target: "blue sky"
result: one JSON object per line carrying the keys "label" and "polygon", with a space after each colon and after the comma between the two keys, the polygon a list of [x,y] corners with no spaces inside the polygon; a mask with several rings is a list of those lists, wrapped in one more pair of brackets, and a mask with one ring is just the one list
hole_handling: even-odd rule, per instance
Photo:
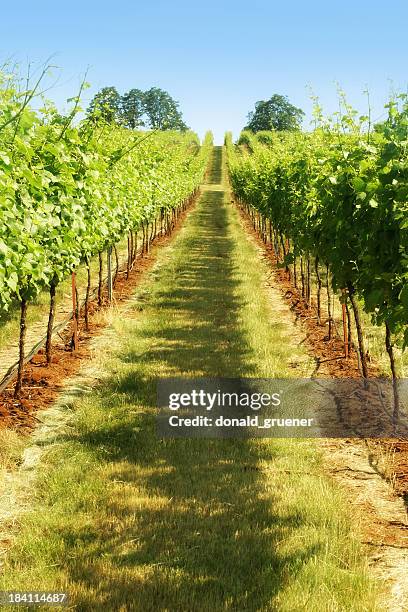
{"label": "blue sky", "polygon": [[212,128],[217,142],[222,142],[224,131],[232,130],[236,136],[245,122],[246,115],[257,100],[269,98],[274,92],[287,95],[291,102],[305,110],[308,124],[312,110],[307,85],[311,86],[329,113],[337,107],[336,80],[345,90],[351,103],[366,113],[366,101],[362,92],[368,86],[375,119],[384,113],[383,107],[391,88],[401,91],[407,90],[408,74],[408,2],[404,0],[360,0],[336,2],[321,1],[211,0],[202,3],[173,0],[136,1],[74,0],[66,2],[24,1],[3,4],[1,12],[0,58],[12,56],[23,63],[28,60],[42,62],[54,53],[52,62],[61,68],[60,80],[47,95],[63,108],[66,98],[76,94],[81,77],[89,65],[88,79],[93,87],[85,93],[88,100],[100,87],[115,85],[121,93],[133,87],[145,89],[155,85],[166,89],[179,102],[187,123],[200,134]]}

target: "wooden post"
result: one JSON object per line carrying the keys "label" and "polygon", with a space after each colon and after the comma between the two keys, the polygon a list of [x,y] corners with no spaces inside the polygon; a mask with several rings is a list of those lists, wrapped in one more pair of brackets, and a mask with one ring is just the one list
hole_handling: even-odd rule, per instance
{"label": "wooden post", "polygon": [[113,280],[113,287],[115,286],[117,278],[119,271],[119,260],[118,253],[116,245],[113,246],[113,247],[115,255],[115,272]]}
{"label": "wooden post", "polygon": [[107,280],[108,298],[108,302],[111,303],[113,294],[113,290],[112,269],[112,247],[110,246],[107,250]]}
{"label": "wooden post", "polygon": [[348,334],[347,342],[348,344],[348,349],[349,355],[352,348],[352,326],[351,319],[350,310],[348,306],[348,298],[346,297],[345,307],[346,311],[347,318]]}
{"label": "wooden post", "polygon": [[330,264],[326,263],[326,283],[327,303],[328,321],[329,325],[328,338],[330,341],[332,338],[332,314],[331,305],[330,284],[329,276],[330,274],[329,269],[329,265]]}
{"label": "wooden post", "polygon": [[395,436],[399,418],[399,394],[397,373],[393,348],[393,345],[391,337],[391,331],[388,323],[385,321],[386,337],[386,349],[389,357],[392,376],[393,392],[393,416],[394,434]]}
{"label": "wooden post", "polygon": [[361,323],[358,305],[355,295],[355,290],[351,282],[347,285],[349,297],[353,311],[355,322],[357,334],[358,344],[363,378],[368,378],[368,372],[367,359],[365,350],[363,333]]}
{"label": "wooden post", "polygon": [[76,288],[76,273],[72,271],[72,308],[73,316],[72,314],[73,322],[72,350],[76,351],[78,347],[78,328],[77,311]]}
{"label": "wooden post", "polygon": [[342,291],[342,312],[343,334],[343,340],[344,346],[345,358],[348,358],[349,354],[348,331],[348,325],[346,309],[346,293],[344,289]]}
{"label": "wooden post", "polygon": [[55,311],[56,282],[53,280],[50,285],[50,291],[49,289],[50,297],[50,301],[48,323],[47,327],[46,348],[46,361],[48,366],[51,362],[52,358],[52,333],[54,321]]}
{"label": "wooden post", "polygon": [[18,370],[17,379],[14,392],[14,398],[19,398],[21,393],[22,385],[24,363],[25,351],[26,324],[27,308],[27,301],[24,299],[21,300],[20,321],[19,351],[19,355]]}
{"label": "wooden post", "polygon": [[102,306],[102,288],[103,280],[102,282],[103,274],[103,268],[102,253],[103,252],[99,251],[98,256],[99,265],[98,280],[98,306]]}
{"label": "wooden post", "polygon": [[301,255],[300,258],[300,262],[301,282],[301,295],[303,299],[305,296],[305,279],[304,270],[303,259],[303,255]]}
{"label": "wooden post", "polygon": [[317,317],[318,325],[322,324],[321,323],[321,292],[322,284],[319,272],[319,260],[317,256],[315,258],[315,270],[317,282]]}
{"label": "wooden post", "polygon": [[91,288],[91,274],[90,261],[88,256],[86,261],[87,265],[87,284],[85,302],[85,328],[88,333],[89,330],[89,300]]}
{"label": "wooden post", "polygon": [[311,304],[311,283],[310,264],[310,257],[308,252],[307,259],[307,290],[306,294],[307,300],[307,304],[310,308]]}
{"label": "wooden post", "polygon": [[131,252],[130,235],[130,231],[128,234],[127,240],[128,250],[127,265],[126,276],[126,280],[130,279],[129,278],[130,269],[131,257]]}

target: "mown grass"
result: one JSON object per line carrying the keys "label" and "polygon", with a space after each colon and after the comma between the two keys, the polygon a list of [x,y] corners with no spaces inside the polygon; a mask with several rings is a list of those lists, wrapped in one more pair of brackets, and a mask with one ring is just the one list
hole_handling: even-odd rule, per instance
{"label": "mown grass", "polygon": [[15,468],[18,464],[25,445],[24,440],[18,433],[12,430],[4,429],[0,429],[0,478],[3,471],[9,470]]}
{"label": "mown grass", "polygon": [[114,322],[116,348],[106,355],[104,378],[95,392],[78,400],[70,429],[46,450],[35,493],[32,511],[24,516],[0,579],[0,589],[53,589],[69,591],[74,609],[153,612],[283,611],[376,611],[376,589],[368,577],[365,559],[356,537],[356,522],[341,491],[323,474],[317,443],[309,440],[158,439],[155,428],[156,377],[173,375],[242,376],[293,376],[290,364],[296,362],[298,375],[310,373],[313,365],[293,335],[290,322],[275,312],[263,287],[265,270],[254,245],[245,238],[235,210],[215,184],[206,192],[174,242],[160,252],[157,265],[140,286],[131,311]]}

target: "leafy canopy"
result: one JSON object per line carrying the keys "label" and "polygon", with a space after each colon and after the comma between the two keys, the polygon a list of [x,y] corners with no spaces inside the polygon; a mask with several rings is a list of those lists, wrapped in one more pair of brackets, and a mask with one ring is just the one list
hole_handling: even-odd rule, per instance
{"label": "leafy canopy", "polygon": [[179,110],[179,103],[172,98],[168,92],[157,87],[153,87],[146,91],[134,88],[121,96],[114,87],[105,87],[95,95],[88,109],[88,116],[99,117],[107,123],[121,125],[130,129],[136,129],[142,126],[155,130],[179,130],[184,131],[188,129]]}
{"label": "leafy canopy", "polygon": [[121,108],[121,97],[114,86],[102,88],[93,98],[88,109],[88,114],[93,115],[97,114],[105,121],[108,123],[119,123],[120,112]]}
{"label": "leafy canopy", "polygon": [[[59,282],[84,261],[116,243],[130,230],[137,231],[140,227],[179,205],[191,195],[202,181],[212,145],[211,134],[207,136],[201,147],[197,136],[190,132],[165,131],[158,133],[140,134],[105,120],[112,117],[110,102],[117,100],[114,88],[106,88],[98,99],[94,113],[82,121],[75,121],[81,111],[80,95],[70,98],[71,110],[66,116],[61,115],[51,102],[44,100],[41,108],[35,111],[29,104],[36,91],[35,86],[22,93],[18,77],[0,71],[0,311],[7,310],[16,299],[34,300],[41,290]],[[80,93],[87,85],[83,82]]]}
{"label": "leafy canopy", "polygon": [[182,121],[182,116],[178,108],[179,104],[165,91],[159,88],[152,87],[144,95],[144,107],[151,128],[160,130],[167,129],[175,129],[186,130],[188,126]]}
{"label": "leafy canopy", "polygon": [[134,88],[122,96],[120,102],[121,123],[126,127],[133,129],[145,125],[143,118],[145,112],[144,103],[144,94],[142,90]]}
{"label": "leafy canopy", "polygon": [[361,115],[347,103],[344,94],[340,91],[339,110],[331,117],[324,116],[320,107],[315,105],[316,129],[309,133],[294,131],[254,134],[248,131],[241,134],[237,148],[227,139],[228,160],[232,187],[235,195],[270,219],[275,230],[291,242],[291,262],[295,256],[315,257],[329,266],[334,288],[356,293],[377,326],[385,322],[396,340],[408,348],[408,94],[401,94],[387,104],[388,119],[372,133],[370,116]]}
{"label": "leafy canopy", "polygon": [[255,103],[255,110],[248,113],[248,124],[245,129],[254,132],[275,130],[278,131],[291,131],[299,129],[304,113],[301,109],[296,107],[290,103],[287,97],[275,93],[269,100],[262,100]]}

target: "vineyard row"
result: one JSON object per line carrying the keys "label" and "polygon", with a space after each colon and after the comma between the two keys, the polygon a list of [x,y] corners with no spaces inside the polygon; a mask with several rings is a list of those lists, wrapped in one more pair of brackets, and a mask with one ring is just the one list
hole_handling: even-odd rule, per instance
{"label": "vineyard row", "polygon": [[[405,348],[408,342],[408,105],[405,95],[388,105],[389,117],[373,131],[368,117],[358,117],[346,103],[332,121],[321,116],[320,109],[316,108],[317,126],[312,132],[262,133],[257,135],[243,132],[237,145],[233,145],[230,134],[226,138],[230,176],[234,194],[247,208],[258,216],[258,228],[263,238],[269,239],[277,257],[296,285],[301,280],[303,294],[310,300],[310,266],[316,274],[318,319],[321,318],[320,298],[322,289],[321,268],[346,310],[350,306],[354,316],[362,375],[368,376],[367,357],[359,309],[360,303],[369,314],[374,325],[385,326],[385,341],[394,383],[394,410],[397,417],[399,403],[396,365],[394,349],[395,343]],[[332,316],[329,311],[329,335]]]}
{"label": "vineyard row", "polygon": [[[74,125],[74,120],[79,110],[79,99],[75,99],[72,112],[64,118],[47,102],[41,110],[35,112],[27,102],[29,95],[23,95],[8,77],[0,74],[0,309],[7,310],[19,303],[21,311],[19,372],[15,396],[20,393],[24,351],[25,325],[28,304],[43,290],[50,292],[50,308],[48,324],[47,353],[49,357],[57,285],[82,264],[89,266],[92,257],[99,255],[101,269],[102,253],[115,251],[115,245],[128,233],[130,254],[135,252],[134,237],[138,231],[143,234],[143,244],[150,242],[158,224],[169,226],[171,219],[196,191],[203,179],[212,145],[212,134],[207,134],[202,146],[193,132],[153,132],[141,133],[107,124],[97,116],[90,116]],[[129,265],[133,256],[129,255]]]}

